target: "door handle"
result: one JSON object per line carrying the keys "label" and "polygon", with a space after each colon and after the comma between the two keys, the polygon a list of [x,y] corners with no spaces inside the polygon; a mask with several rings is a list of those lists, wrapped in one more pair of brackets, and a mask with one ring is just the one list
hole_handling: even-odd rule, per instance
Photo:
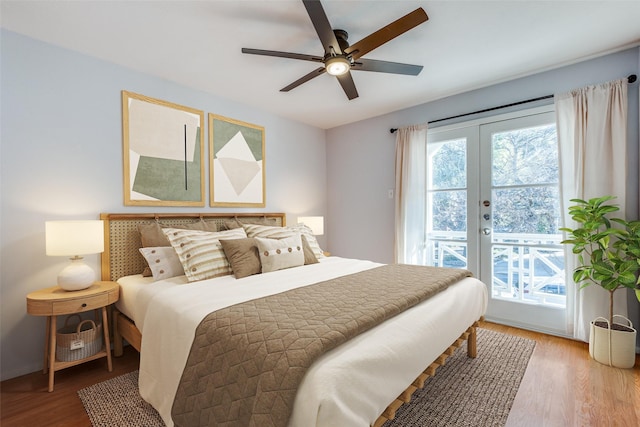
{"label": "door handle", "polygon": [[482,231],[483,234],[486,235],[490,235],[491,233],[491,229],[489,228],[483,228]]}

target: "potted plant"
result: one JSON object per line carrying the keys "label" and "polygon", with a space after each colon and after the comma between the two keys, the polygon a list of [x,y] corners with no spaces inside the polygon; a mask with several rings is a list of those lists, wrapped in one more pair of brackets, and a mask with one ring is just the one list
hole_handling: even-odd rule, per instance
{"label": "potted plant", "polygon": [[[634,367],[636,332],[629,319],[613,314],[614,292],[621,288],[637,289],[640,283],[640,221],[629,221],[609,216],[619,210],[619,206],[607,203],[616,197],[604,196],[588,200],[574,199],[570,201],[577,204],[569,207],[569,213],[574,221],[581,225],[577,229],[563,228],[559,229],[568,233],[568,238],[560,243],[573,245],[572,252],[578,256],[578,264],[573,273],[573,280],[580,285],[580,289],[592,284],[597,284],[609,292],[609,314],[607,319],[600,317],[591,322],[589,341],[590,356],[599,362],[621,368],[629,368]],[[614,322],[614,317],[626,320],[627,325]]]}

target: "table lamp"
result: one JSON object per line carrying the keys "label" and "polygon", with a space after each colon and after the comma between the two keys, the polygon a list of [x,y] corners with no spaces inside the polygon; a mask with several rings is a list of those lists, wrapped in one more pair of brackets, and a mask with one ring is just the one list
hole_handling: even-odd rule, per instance
{"label": "table lamp", "polygon": [[45,221],[46,237],[46,255],[51,256],[70,256],[71,263],[58,274],[57,284],[65,290],[70,291],[86,289],[96,280],[96,274],[94,270],[83,262],[81,255],[100,253],[104,251],[104,235],[103,220],[73,220],[69,221]]}
{"label": "table lamp", "polygon": [[298,223],[305,225],[311,229],[313,235],[324,235],[324,216],[310,216],[308,217],[298,217]]}

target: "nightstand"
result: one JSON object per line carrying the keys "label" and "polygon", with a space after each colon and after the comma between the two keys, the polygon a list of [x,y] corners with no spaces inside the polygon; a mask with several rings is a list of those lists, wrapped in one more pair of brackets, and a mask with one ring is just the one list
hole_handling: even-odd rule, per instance
{"label": "nightstand", "polygon": [[[59,370],[103,357],[107,357],[108,371],[112,372],[112,363],[109,336],[109,327],[107,315],[107,307],[119,300],[119,286],[116,282],[100,281],[85,289],[76,291],[66,291],[57,286],[51,287],[27,294],[27,312],[32,315],[41,316],[47,316],[43,373],[49,373],[48,391],[52,393],[54,386],[54,373]],[[65,362],[56,360],[56,348],[57,316],[84,312],[94,310],[97,319],[99,310],[101,309],[104,344],[103,349],[94,355],[78,360]]]}

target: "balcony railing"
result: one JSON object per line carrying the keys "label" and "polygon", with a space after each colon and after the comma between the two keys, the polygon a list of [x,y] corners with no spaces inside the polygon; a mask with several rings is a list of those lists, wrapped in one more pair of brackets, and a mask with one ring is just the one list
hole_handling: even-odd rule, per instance
{"label": "balcony railing", "polygon": [[[496,298],[525,303],[559,307],[566,307],[566,294],[563,247],[560,243],[563,235],[532,234],[493,233],[492,238],[492,252],[491,295]],[[429,234],[424,254],[425,265],[459,268],[468,268],[466,232],[434,232]]]}

